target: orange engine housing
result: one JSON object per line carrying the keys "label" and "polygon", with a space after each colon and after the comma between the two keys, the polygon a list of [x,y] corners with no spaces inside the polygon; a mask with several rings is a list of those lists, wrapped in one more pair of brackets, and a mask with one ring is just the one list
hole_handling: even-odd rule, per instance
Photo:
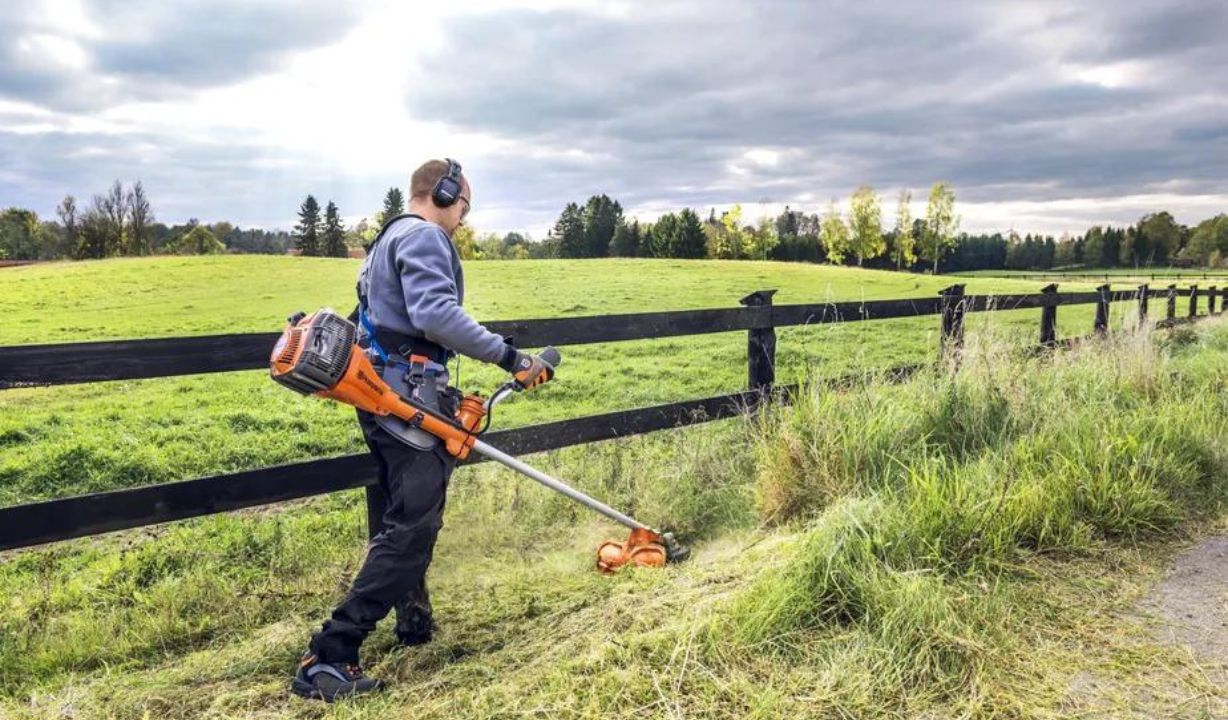
{"label": "orange engine housing", "polygon": [[393,415],[442,439],[448,452],[462,461],[467,457],[476,439],[474,432],[485,413],[484,403],[479,396],[467,396],[462,402],[455,422],[424,408],[418,407],[392,390],[381,378],[361,347],[356,344],[356,332],[353,324],[328,309],[307,316],[293,318],[274,348],[270,360],[270,375],[276,381],[298,392],[333,399],[377,415]]}

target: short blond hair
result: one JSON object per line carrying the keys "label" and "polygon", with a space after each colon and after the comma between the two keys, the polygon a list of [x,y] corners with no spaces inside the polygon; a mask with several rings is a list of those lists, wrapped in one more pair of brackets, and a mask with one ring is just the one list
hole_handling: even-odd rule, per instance
{"label": "short blond hair", "polygon": [[[411,199],[418,198],[429,198],[432,194],[434,189],[441,179],[447,176],[450,168],[449,164],[443,160],[432,159],[426,162],[416,169],[411,176],[409,187]],[[463,178],[463,174],[459,177]]]}

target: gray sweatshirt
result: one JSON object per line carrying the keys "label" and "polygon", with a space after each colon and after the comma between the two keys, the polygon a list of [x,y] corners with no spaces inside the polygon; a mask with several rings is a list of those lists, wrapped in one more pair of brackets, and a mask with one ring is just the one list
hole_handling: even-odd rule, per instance
{"label": "gray sweatshirt", "polygon": [[[359,289],[368,296],[367,317],[376,328],[414,336],[420,336],[459,353],[488,363],[497,363],[503,356],[506,346],[502,337],[487,330],[463,310],[464,284],[460,258],[447,234],[436,224],[414,217],[406,217],[394,222],[370,251],[359,272]],[[384,348],[391,353],[395,348]]]}

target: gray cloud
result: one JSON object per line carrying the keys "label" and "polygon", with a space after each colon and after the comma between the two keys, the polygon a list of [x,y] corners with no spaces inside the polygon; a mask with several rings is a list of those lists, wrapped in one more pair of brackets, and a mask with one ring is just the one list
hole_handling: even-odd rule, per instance
{"label": "gray cloud", "polygon": [[228,220],[244,226],[289,227],[295,211],[307,193],[314,193],[321,203],[334,199],[345,216],[373,213],[385,189],[397,178],[346,176],[333,168],[321,167],[311,158],[291,158],[256,142],[233,136],[216,141],[191,140],[163,134],[149,134],[138,137],[117,134],[56,132],[20,134],[0,130],[0,158],[6,159],[0,170],[0,209],[11,205],[33,208],[48,218],[63,195],[72,193],[81,205],[88,204],[92,195],[103,192],[116,178],[126,184],[141,179],[152,201],[157,219],[171,224],[195,217],[205,221]]}
{"label": "gray cloud", "polygon": [[[1224,193],[1228,187],[1228,54],[1217,36],[1228,23],[1228,7],[1218,0],[1194,0],[1160,8],[1148,0],[949,2],[928,9],[907,0],[857,2],[684,0],[664,3],[632,2],[628,9],[462,12],[444,22],[404,99],[412,117],[508,141],[480,154],[456,150],[475,184],[477,209],[503,228],[548,226],[564,203],[605,191],[631,207],[667,209],[770,199],[814,209],[866,182],[892,197],[897,187],[912,187],[919,197],[938,178],[953,181],[962,200],[981,202],[1113,197],[1153,192]],[[103,32],[77,41],[86,59],[85,70],[38,62],[29,44],[56,30],[26,0],[18,0],[0,31],[0,95],[83,117],[126,99],[173,99],[201,88],[235,83],[277,67],[297,52],[340,40],[360,19],[356,10],[321,1],[148,3],[137,0],[92,0],[86,5]],[[286,224],[306,190],[334,197],[345,212],[370,212],[386,186],[404,179],[363,177],[217,130],[205,139],[132,129],[123,135],[6,132],[0,124],[0,202],[50,209],[68,187],[80,196],[101,189],[114,178],[142,178],[167,217],[228,218],[241,223]]]}
{"label": "gray cloud", "polygon": [[[1228,173],[1228,153],[1209,153],[1207,143],[1222,145],[1225,94],[1199,73],[1206,64],[1226,61],[1213,35],[1225,26],[1223,6],[1211,0],[1163,11],[1105,3],[1013,5],[1037,19],[1033,26],[1015,30],[995,11],[1012,9],[998,4],[956,3],[922,13],[914,2],[848,4],[711,2],[642,7],[620,17],[569,11],[542,13],[521,10],[457,19],[447,27],[446,53],[428,59],[428,72],[447,81],[411,89],[406,102],[416,115],[517,140],[517,147],[582,150],[593,159],[544,167],[515,152],[499,160],[490,172],[498,202],[516,202],[525,185],[558,201],[592,191],[612,192],[632,205],[660,200],[697,204],[841,195],[858,184],[923,187],[937,179],[951,179],[967,199],[1034,199],[1140,193],[1179,179],[1194,191],[1221,192]],[[1161,83],[1113,87],[1061,76],[1059,68],[1122,60],[1150,62]],[[741,161],[750,147],[780,151],[776,165]],[[524,179],[526,166],[550,178],[542,183]],[[1073,37],[1068,46],[1054,45],[1050,38]]]}
{"label": "gray cloud", "polygon": [[[190,0],[170,3],[141,3],[130,0],[92,0],[84,3],[88,20],[99,26],[97,35],[73,36],[59,27],[32,0],[17,0],[0,29],[0,97],[29,101],[49,107],[77,111],[102,109],[122,101],[164,99],[196,89],[239,81],[274,68],[293,51],[308,49],[340,39],[359,19],[354,4],[317,1]],[[41,50],[39,43],[49,37],[76,44],[83,53],[86,68],[61,68],[47,62],[49,53]]]}
{"label": "gray cloud", "polygon": [[1208,47],[1222,47],[1224,30],[1228,25],[1228,7],[1220,2],[1146,3],[1132,12],[1126,7],[1119,13],[1113,13],[1114,18],[1106,28],[1109,32],[1097,37],[1092,47],[1099,46],[1099,50],[1087,54],[1091,57],[1101,59],[1128,59],[1184,55]]}

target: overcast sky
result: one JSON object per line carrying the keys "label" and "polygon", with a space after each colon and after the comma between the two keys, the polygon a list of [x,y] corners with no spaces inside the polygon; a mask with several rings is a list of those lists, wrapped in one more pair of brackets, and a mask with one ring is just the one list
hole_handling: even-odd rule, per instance
{"label": "overcast sky", "polygon": [[879,189],[889,218],[900,188],[912,188],[918,213],[932,181],[952,181],[967,230],[1080,231],[1093,222],[1129,223],[1145,212],[1168,208],[1187,224],[1228,209],[1228,6],[1223,0],[1054,2],[746,2],[742,1],[373,3],[308,0],[6,0],[0,32],[0,206],[26,206],[49,218],[65,193],[86,200],[116,179],[143,181],[159,219],[172,224],[190,217],[288,229],[305,194],[335,200],[349,221],[377,212],[385,188],[407,184],[408,173],[423,159],[448,155],[460,160],[474,185],[473,225],[480,231],[526,229],[541,237],[566,202],[605,192],[643,219],[688,205],[701,211],[741,201],[749,219],[787,205],[813,212],[865,182]]}

